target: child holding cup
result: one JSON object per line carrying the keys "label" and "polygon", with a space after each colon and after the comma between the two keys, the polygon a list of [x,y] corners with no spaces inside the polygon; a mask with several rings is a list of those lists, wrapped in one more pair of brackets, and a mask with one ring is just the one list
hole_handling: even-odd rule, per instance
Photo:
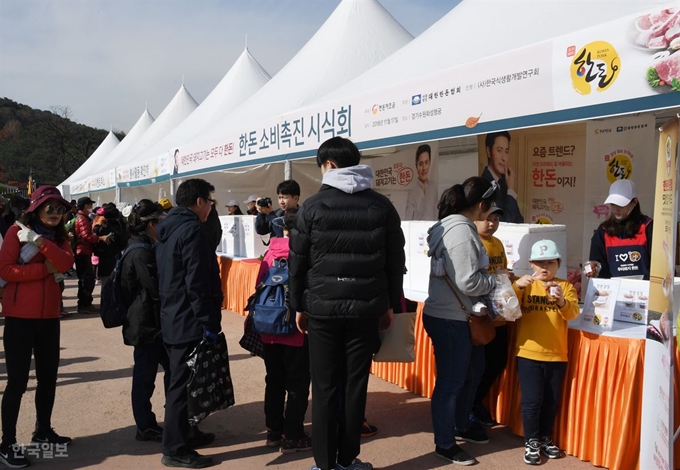
{"label": "child holding cup", "polygon": [[516,346],[518,375],[522,394],[521,404],[525,441],[524,462],[530,465],[539,465],[541,461],[540,453],[551,459],[561,457],[561,450],[552,442],[552,432],[559,405],[560,392],[567,366],[568,354],[567,337],[569,320],[576,318],[579,314],[578,299],[576,289],[569,281],[554,277],[561,264],[561,257],[555,243],[550,240],[540,240],[532,246],[530,260],[534,275],[524,275],[513,283],[522,308],[522,316],[517,322]]}

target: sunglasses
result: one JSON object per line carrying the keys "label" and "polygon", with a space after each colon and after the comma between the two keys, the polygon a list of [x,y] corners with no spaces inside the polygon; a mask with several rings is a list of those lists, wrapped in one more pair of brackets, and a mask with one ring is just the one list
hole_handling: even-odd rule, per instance
{"label": "sunglasses", "polygon": [[492,195],[496,190],[498,186],[497,182],[493,179],[491,182],[491,187],[482,195],[482,199],[486,199],[492,196]]}
{"label": "sunglasses", "polygon": [[66,212],[67,208],[61,205],[60,205],[56,207],[49,204],[45,206],[45,213],[50,215],[56,212],[57,214],[62,215]]}

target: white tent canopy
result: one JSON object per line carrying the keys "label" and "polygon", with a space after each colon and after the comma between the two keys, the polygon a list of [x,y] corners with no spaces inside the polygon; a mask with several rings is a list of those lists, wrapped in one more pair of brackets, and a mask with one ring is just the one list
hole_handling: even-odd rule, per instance
{"label": "white tent canopy", "polygon": [[60,184],[67,185],[74,181],[87,177],[90,171],[97,171],[96,166],[99,163],[103,162],[107,155],[109,154],[119,145],[120,141],[111,130],[106,137],[97,148],[80,167],[65,180]]}
{"label": "white tent canopy", "polygon": [[236,125],[250,124],[302,107],[323,96],[372,67],[405,45],[413,38],[377,0],[343,0],[332,14],[315,34],[287,65],[258,92],[227,116],[196,136],[195,142],[210,140]]}
{"label": "white tent canopy", "polygon": [[191,114],[169,133],[154,145],[148,147],[142,151],[136,160],[142,161],[156,157],[179,145],[186,143],[207,126],[225,116],[250,97],[269,81],[270,76],[251,54],[246,47],[231,68],[213,90],[205,99]]}
{"label": "white tent canopy", "polygon": [[198,104],[188,91],[183,83],[178,91],[155,121],[134,145],[126,149],[107,160],[107,164],[102,167],[100,172],[104,172],[119,166],[133,162],[143,150],[157,143],[176,127],[194,111],[198,106]]}
{"label": "white tent canopy", "polygon": [[411,42],[365,73],[319,100],[326,101],[380,89],[442,70],[506,52],[572,32],[577,29],[584,29],[658,5],[668,4],[668,0],[493,0],[464,0],[446,15]]}

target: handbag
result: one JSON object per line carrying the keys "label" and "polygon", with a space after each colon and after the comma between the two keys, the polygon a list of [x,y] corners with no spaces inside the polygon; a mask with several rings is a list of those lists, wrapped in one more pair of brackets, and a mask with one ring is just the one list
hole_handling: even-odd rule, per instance
{"label": "handbag", "polygon": [[391,327],[385,332],[380,333],[380,348],[373,358],[373,362],[392,362],[409,363],[415,361],[415,336],[414,332],[415,328],[416,312],[407,312],[393,315],[393,321]]}
{"label": "handbag", "polygon": [[492,318],[488,315],[479,316],[471,314],[465,306],[447,275],[442,276],[449,287],[454,294],[465,314],[466,314],[470,332],[472,344],[476,346],[489,344],[495,337],[496,333]]}
{"label": "handbag", "polygon": [[257,332],[254,327],[253,316],[252,311],[246,318],[244,322],[244,333],[239,341],[239,345],[244,349],[261,358],[264,358],[264,344],[261,339],[260,333]]}

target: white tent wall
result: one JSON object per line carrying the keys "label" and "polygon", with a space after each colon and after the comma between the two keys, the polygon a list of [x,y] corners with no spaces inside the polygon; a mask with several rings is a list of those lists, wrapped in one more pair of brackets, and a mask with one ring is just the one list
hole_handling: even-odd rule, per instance
{"label": "white tent wall", "polygon": [[[215,186],[214,197],[217,201],[216,207],[220,215],[229,215],[225,205],[230,200],[235,199],[244,214],[247,207],[243,202],[249,195],[255,194],[261,197],[272,197],[273,207],[278,208],[276,189],[277,185],[286,178],[284,172],[285,162],[274,163],[241,168],[236,170],[228,170],[193,176],[197,178],[205,179]],[[175,180],[175,194],[179,184],[179,180]]]}
{"label": "white tent wall", "polygon": [[173,202],[174,206],[174,198],[171,197],[170,192],[171,181],[165,181],[165,182],[142,186],[125,187],[121,187],[119,191],[119,204],[134,204],[143,199],[149,199],[153,201],[157,201],[165,197],[170,198]]}
{"label": "white tent wall", "polygon": [[[98,207],[106,203],[115,202],[116,196],[116,189],[109,189],[111,190],[106,190],[94,192],[89,192],[89,197],[95,202],[94,207]],[[79,195],[80,198],[84,195]]]}
{"label": "white tent wall", "polygon": [[291,161],[291,177],[300,185],[301,191],[300,201],[301,203],[310,196],[318,192],[322,184],[322,177],[320,169],[316,162],[316,157],[308,159],[302,159]]}

